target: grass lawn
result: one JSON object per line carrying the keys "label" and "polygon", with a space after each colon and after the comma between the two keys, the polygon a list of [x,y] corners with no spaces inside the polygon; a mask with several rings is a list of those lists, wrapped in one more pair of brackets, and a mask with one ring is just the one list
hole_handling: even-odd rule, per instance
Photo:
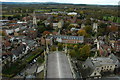
{"label": "grass lawn", "polygon": [[6,16],[4,17],[12,16],[14,15],[0,15],[1,16]]}

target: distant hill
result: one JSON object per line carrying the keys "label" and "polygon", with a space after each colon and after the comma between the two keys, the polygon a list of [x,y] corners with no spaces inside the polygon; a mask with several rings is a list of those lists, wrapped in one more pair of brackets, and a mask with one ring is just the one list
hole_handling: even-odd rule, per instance
{"label": "distant hill", "polygon": [[68,3],[63,3],[51,2],[2,2],[2,4],[70,4]]}
{"label": "distant hill", "polygon": [[7,5],[14,4],[42,4],[55,5],[59,4],[60,6],[60,4],[65,5],[74,5],[87,6],[119,6],[117,5],[104,5],[92,4],[76,4],[68,3],[64,3],[52,2],[0,2],[0,3],[5,4],[9,4]]}

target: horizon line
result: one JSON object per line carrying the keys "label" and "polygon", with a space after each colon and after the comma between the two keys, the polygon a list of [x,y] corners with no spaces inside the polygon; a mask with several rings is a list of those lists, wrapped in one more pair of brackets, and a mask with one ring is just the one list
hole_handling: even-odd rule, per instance
{"label": "horizon line", "polygon": [[48,1],[44,2],[36,2],[32,1],[34,2],[30,1],[32,2],[24,1],[11,1],[13,2],[5,1],[0,1],[1,3],[4,2],[13,3],[11,2],[18,3],[55,3],[68,4],[78,4],[91,5],[104,5],[102,6],[106,5],[111,6],[109,5],[113,6],[111,5],[116,6],[120,5],[119,4],[119,1],[118,4],[93,4],[95,3],[91,4],[79,3],[73,3],[61,2],[51,2],[53,1],[49,2]]}

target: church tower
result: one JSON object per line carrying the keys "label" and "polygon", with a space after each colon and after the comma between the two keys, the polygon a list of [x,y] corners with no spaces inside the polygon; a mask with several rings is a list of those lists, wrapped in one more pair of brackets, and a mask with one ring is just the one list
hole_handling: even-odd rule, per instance
{"label": "church tower", "polygon": [[33,15],[33,25],[37,26],[37,22],[35,12],[34,10]]}

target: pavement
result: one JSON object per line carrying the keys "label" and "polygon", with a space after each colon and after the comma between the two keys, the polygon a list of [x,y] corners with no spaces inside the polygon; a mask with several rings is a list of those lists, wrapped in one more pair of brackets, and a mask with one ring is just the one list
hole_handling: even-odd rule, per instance
{"label": "pavement", "polygon": [[52,53],[51,52],[48,56],[47,65],[47,73],[46,78],[73,78],[69,63],[67,56],[63,53],[59,51],[56,51]]}

